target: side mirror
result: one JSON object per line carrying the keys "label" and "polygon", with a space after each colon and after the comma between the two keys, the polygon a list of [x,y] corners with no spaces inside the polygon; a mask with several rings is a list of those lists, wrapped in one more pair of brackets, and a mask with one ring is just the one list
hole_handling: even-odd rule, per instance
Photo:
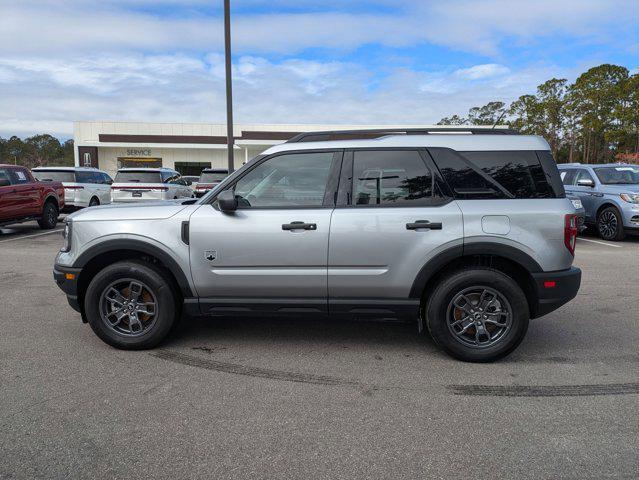
{"label": "side mirror", "polygon": [[238,206],[238,202],[233,190],[226,190],[219,193],[217,197],[217,201],[220,209],[223,212],[232,212],[236,210]]}
{"label": "side mirror", "polygon": [[4,187],[12,185],[8,179],[3,178],[1,179],[0,180],[0,187]]}
{"label": "side mirror", "polygon": [[591,188],[595,186],[594,181],[591,179],[581,179],[577,181],[577,185],[579,186],[586,187],[591,187]]}

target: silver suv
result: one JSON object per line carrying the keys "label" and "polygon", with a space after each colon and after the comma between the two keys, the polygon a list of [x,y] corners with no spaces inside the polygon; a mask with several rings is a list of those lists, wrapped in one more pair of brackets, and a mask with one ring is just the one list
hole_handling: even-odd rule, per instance
{"label": "silver suv", "polygon": [[543,138],[519,135],[512,131],[467,128],[438,130],[383,130],[306,133],[267,150],[220,183],[202,199],[160,204],[110,206],[83,211],[67,218],[64,246],[55,261],[54,277],[71,304],[104,342],[123,349],[152,348],[167,336],[183,312],[193,315],[282,315],[409,319],[428,332],[437,344],[457,359],[480,362],[495,360],[512,352],[524,338],[530,318],[542,316],[576,297],[582,273],[572,266],[577,230],[574,205],[566,198],[557,167]]}

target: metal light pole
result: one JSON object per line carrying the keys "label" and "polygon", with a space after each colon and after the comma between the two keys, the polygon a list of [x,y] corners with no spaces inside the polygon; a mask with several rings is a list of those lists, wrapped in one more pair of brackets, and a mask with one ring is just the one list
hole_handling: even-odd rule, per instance
{"label": "metal light pole", "polygon": [[228,162],[228,167],[229,173],[234,172],[234,145],[233,122],[232,93],[232,70],[231,47],[230,3],[230,0],[224,0],[224,17],[225,39],[225,58],[226,80],[226,96],[227,118],[227,140]]}

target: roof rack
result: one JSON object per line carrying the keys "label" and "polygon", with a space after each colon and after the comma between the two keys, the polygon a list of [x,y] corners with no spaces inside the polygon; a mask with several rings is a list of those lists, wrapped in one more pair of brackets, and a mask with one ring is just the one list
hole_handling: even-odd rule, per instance
{"label": "roof rack", "polygon": [[344,140],[365,139],[374,139],[389,135],[424,135],[446,133],[463,133],[477,135],[485,134],[518,135],[518,131],[509,128],[473,127],[436,127],[416,128],[396,128],[376,129],[342,130],[307,132],[302,133],[289,139],[286,143],[314,142]]}

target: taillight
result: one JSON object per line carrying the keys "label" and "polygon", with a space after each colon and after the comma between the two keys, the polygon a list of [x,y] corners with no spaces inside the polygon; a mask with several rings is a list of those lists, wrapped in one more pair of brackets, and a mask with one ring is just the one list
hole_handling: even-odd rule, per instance
{"label": "taillight", "polygon": [[564,239],[564,243],[569,252],[574,256],[575,249],[578,230],[577,223],[577,215],[573,214],[565,214]]}

